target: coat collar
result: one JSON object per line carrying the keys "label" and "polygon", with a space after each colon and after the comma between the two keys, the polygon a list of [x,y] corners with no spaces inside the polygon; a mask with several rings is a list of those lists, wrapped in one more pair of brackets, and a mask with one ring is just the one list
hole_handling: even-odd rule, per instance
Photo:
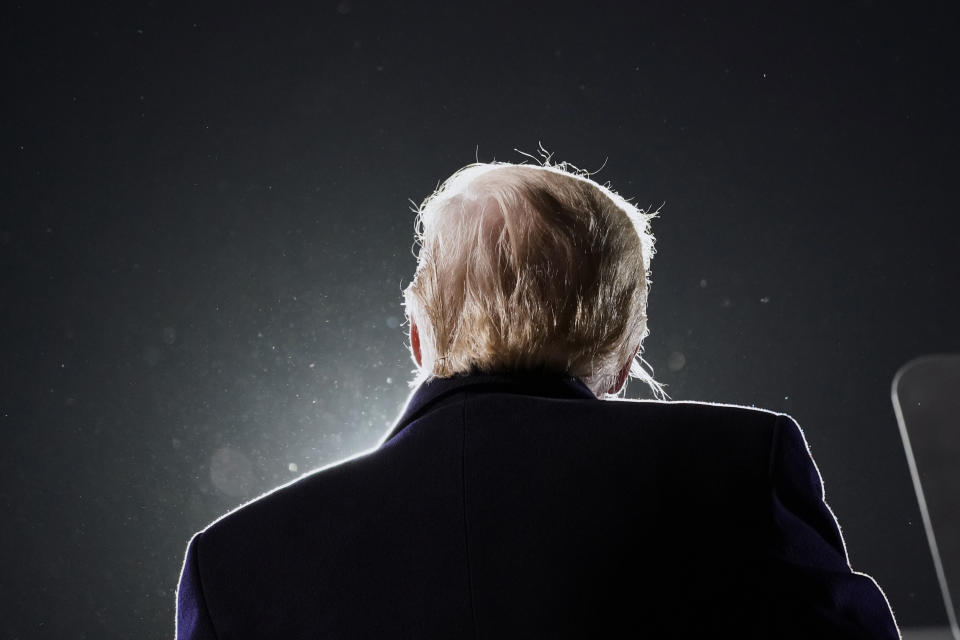
{"label": "coat collar", "polygon": [[597,399],[591,390],[578,378],[563,374],[510,372],[506,373],[480,373],[473,372],[445,378],[434,378],[421,384],[412,391],[403,410],[394,425],[381,441],[378,447],[382,446],[401,432],[404,428],[421,415],[435,402],[456,392],[468,391],[509,393],[557,398]]}

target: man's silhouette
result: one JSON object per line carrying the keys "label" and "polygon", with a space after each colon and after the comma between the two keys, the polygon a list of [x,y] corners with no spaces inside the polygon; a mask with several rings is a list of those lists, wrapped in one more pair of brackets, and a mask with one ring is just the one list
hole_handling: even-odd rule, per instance
{"label": "man's silhouette", "polygon": [[870,577],[851,570],[837,521],[824,501],[823,486],[800,429],[789,416],[752,408],[689,402],[629,401],[616,398],[629,376],[641,379],[659,396],[659,387],[638,359],[645,334],[649,268],[654,246],[647,213],[566,165],[471,164],[452,176],[420,206],[417,231],[420,247],[416,275],[405,293],[412,356],[418,367],[412,393],[399,419],[376,449],[322,469],[239,508],[198,533],[189,544],[178,591],[177,638],[591,638],[596,637],[899,638],[897,627],[885,596]]}

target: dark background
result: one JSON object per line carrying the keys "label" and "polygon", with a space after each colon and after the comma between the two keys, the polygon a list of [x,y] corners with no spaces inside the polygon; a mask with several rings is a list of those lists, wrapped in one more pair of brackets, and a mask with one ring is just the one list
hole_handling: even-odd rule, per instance
{"label": "dark background", "polygon": [[849,2],[769,8],[750,5],[487,3],[378,4],[347,0],[277,8],[156,2],[66,9],[31,3],[2,9],[3,96],[0,279],[0,638],[171,637],[174,591],[187,539],[212,519],[273,486],[375,445],[405,402],[411,369],[400,297],[414,267],[410,198],[418,202],[452,171],[475,159],[521,161],[541,143],[559,159],[587,169],[642,206],[660,207],[646,356],[673,398],[754,404],[791,413],[804,428],[844,531],[853,566],[877,578],[904,627],[941,624],[945,619],[890,400],[890,379],[903,363],[919,354],[958,350],[957,111],[957,17],[943,6]]}

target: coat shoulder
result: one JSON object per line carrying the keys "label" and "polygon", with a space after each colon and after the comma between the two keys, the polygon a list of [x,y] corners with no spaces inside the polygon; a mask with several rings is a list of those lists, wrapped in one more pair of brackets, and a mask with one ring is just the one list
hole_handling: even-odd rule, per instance
{"label": "coat shoulder", "polygon": [[695,438],[699,434],[721,435],[733,438],[740,436],[770,436],[778,420],[789,417],[784,414],[758,407],[724,403],[692,401],[625,400],[614,399],[602,401],[598,417],[609,418],[635,425],[646,426],[662,425],[679,436]]}
{"label": "coat shoulder", "polygon": [[339,502],[328,500],[328,496],[342,496],[349,488],[344,486],[356,481],[373,450],[368,450],[311,471],[290,482],[270,490],[225,513],[209,524],[202,532],[208,546],[214,547],[229,540],[244,540],[244,545],[253,548],[259,541],[272,543],[287,531],[297,528],[303,515],[331,509]]}

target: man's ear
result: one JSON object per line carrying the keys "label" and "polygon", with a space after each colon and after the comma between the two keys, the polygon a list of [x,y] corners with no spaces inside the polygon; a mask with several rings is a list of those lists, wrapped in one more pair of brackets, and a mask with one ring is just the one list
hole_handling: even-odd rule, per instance
{"label": "man's ear", "polygon": [[421,357],[420,338],[418,328],[414,321],[411,318],[410,333],[410,340],[411,350],[415,361],[418,367],[422,365]]}
{"label": "man's ear", "polygon": [[607,392],[608,394],[615,395],[621,391],[627,379],[633,361],[639,351],[640,345],[638,344],[630,358],[626,362],[619,372],[615,383]]}

